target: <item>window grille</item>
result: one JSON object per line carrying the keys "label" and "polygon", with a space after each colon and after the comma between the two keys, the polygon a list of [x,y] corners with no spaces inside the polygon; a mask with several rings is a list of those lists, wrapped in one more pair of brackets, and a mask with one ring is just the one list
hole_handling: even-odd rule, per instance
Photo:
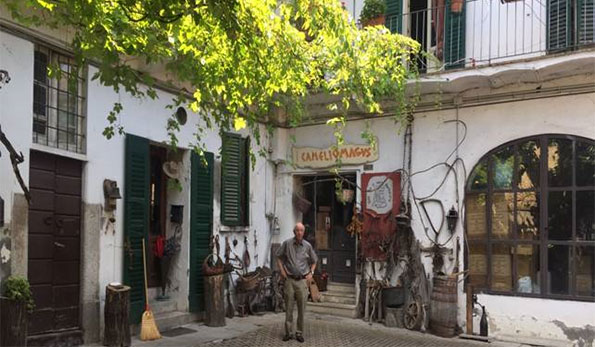
{"label": "window grille", "polygon": [[[73,58],[63,55],[45,47],[37,46],[34,55],[33,116],[33,142],[47,146],[61,149],[77,153],[85,153],[86,143],[85,131],[86,127],[85,110],[85,80],[83,76],[83,69],[77,69]],[[48,72],[49,67],[60,71],[50,78]],[[73,76],[76,72],[77,76]]]}

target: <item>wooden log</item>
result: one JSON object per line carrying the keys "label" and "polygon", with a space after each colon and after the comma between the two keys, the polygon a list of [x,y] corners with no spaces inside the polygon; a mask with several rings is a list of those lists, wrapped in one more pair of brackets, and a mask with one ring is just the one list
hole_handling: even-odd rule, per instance
{"label": "wooden log", "polygon": [[0,300],[0,346],[26,346],[27,330],[27,323],[28,325],[26,305],[23,301],[17,301],[2,297]]}
{"label": "wooden log", "polygon": [[130,303],[129,296],[131,287],[122,285],[116,286],[106,285],[106,300],[104,310],[105,325],[104,334],[104,346],[131,346],[129,315],[129,307]]}
{"label": "wooden log", "polygon": [[473,305],[473,289],[472,285],[468,284],[467,283],[466,294],[466,333],[469,335],[473,335],[473,318],[472,313]]}
{"label": "wooden log", "polygon": [[215,327],[226,326],[225,317],[224,292],[224,274],[218,274],[220,275],[205,276],[204,286],[205,292],[205,316],[204,321],[206,326]]}

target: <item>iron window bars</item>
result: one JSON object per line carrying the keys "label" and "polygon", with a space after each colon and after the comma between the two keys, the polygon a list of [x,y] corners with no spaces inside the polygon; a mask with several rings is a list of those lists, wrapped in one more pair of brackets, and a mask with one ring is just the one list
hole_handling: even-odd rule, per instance
{"label": "iron window bars", "polygon": [[[33,118],[33,142],[47,146],[78,153],[85,153],[86,144],[85,89],[84,69],[76,69],[74,59],[43,46],[36,46],[34,55]],[[49,78],[48,72],[49,67],[59,68],[60,74]],[[78,73],[73,79],[72,73]]]}

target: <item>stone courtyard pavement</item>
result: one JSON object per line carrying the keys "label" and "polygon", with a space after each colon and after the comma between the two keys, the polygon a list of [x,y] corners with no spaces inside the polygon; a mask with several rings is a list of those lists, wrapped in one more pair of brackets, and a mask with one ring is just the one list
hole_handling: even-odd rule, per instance
{"label": "stone courtyard pavement", "polygon": [[145,342],[139,341],[137,337],[133,338],[133,346],[145,347],[172,346],[186,346],[193,347],[197,346],[218,347],[244,347],[253,346],[257,347],[296,346],[304,347],[308,346],[325,347],[386,347],[390,346],[401,347],[417,346],[426,347],[472,346],[495,347],[521,346],[517,343],[493,342],[489,344],[482,342],[473,341],[456,338],[446,339],[423,333],[394,328],[387,328],[381,324],[375,323],[371,325],[359,319],[351,319],[308,313],[306,319],[306,325],[304,334],[305,342],[301,344],[294,339],[283,343],[282,338],[284,334],[284,313],[228,319],[225,327],[214,328],[205,326],[201,323],[190,324],[178,330],[180,335],[165,333],[161,340]]}
{"label": "stone courtyard pavement", "polygon": [[[369,324],[360,320],[355,320],[313,314],[309,314],[306,323],[304,337],[306,342],[300,343],[295,340],[283,342],[282,338],[284,334],[284,315],[279,315],[279,321],[268,324],[257,330],[238,337],[226,340],[213,342],[203,345],[211,347],[246,347],[250,346],[267,347],[279,346],[346,347],[350,346],[357,347],[414,347],[484,346],[488,345],[484,342],[480,342],[458,339],[459,338],[448,339],[437,337],[433,335],[410,331],[403,329],[387,328],[380,324]],[[492,343],[489,346],[518,346],[518,344]]]}

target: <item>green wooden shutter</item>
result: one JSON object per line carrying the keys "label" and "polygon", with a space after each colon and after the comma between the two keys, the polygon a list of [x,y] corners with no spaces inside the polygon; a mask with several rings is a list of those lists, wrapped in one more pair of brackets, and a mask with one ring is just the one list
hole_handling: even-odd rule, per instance
{"label": "green wooden shutter", "polygon": [[571,44],[571,37],[570,22],[571,18],[570,3],[571,0],[548,0],[547,5],[547,10],[548,14],[547,18],[548,22],[547,41],[547,47],[548,51],[562,50],[568,48]]}
{"label": "green wooden shutter", "polygon": [[222,140],[222,169],[221,178],[222,182],[221,189],[221,221],[224,225],[231,226],[238,226],[243,225],[242,199],[242,179],[243,169],[245,165],[243,155],[244,151],[243,146],[243,142],[241,136],[237,134],[225,133]]}
{"label": "green wooden shutter", "polygon": [[213,215],[213,175],[214,157],[213,153],[205,152],[205,158],[207,163],[206,168],[203,164],[203,159],[193,151],[191,157],[191,205],[190,212],[191,216],[190,239],[190,261],[189,304],[191,312],[204,311],[204,277],[202,273],[202,264],[209,251],[209,238],[212,233]]}
{"label": "green wooden shutter", "polygon": [[444,38],[444,61],[446,69],[464,67],[465,59],[465,20],[466,4],[464,1],[462,11],[457,13],[451,11],[451,4],[452,0],[446,0]]}
{"label": "green wooden shutter", "polygon": [[149,150],[149,143],[147,139],[127,134],[126,139],[124,198],[125,215],[124,220],[124,284],[130,286],[130,323],[139,323],[144,309],[145,300],[144,283],[144,273],[142,247],[142,239],[147,237],[147,232],[149,225],[149,167],[150,163]]}
{"label": "green wooden shutter", "polygon": [[248,137],[242,138],[242,142],[241,147],[243,151],[242,154],[242,166],[241,170],[243,179],[241,188],[242,190],[241,215],[242,225],[249,225],[249,202],[250,188],[249,190],[250,182],[250,141]]}
{"label": "green wooden shutter", "polygon": [[402,4],[402,0],[386,0],[386,13],[385,26],[393,33],[402,33],[402,21],[403,17]]}
{"label": "green wooden shutter", "polygon": [[577,26],[578,42],[579,45],[584,45],[589,44],[595,42],[595,0],[578,0]]}

